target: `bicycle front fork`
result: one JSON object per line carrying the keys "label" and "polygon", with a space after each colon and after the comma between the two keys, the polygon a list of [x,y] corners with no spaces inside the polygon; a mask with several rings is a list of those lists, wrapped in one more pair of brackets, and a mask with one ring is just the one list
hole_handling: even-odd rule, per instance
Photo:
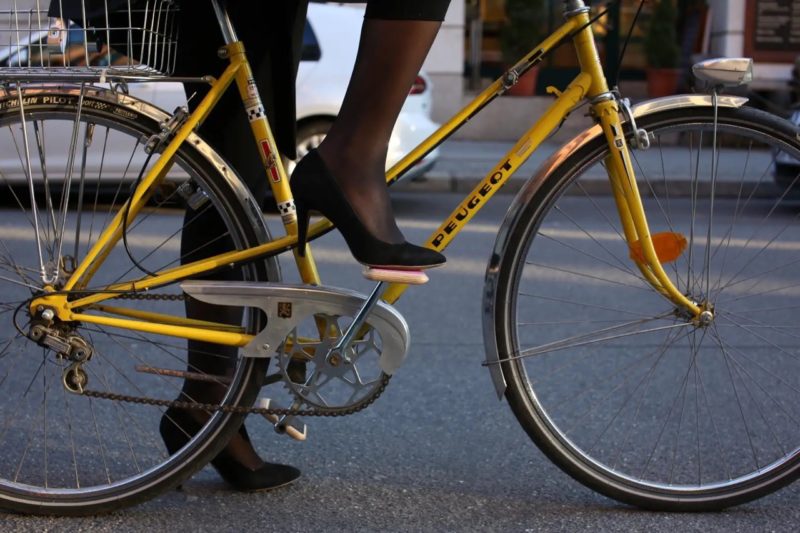
{"label": "bicycle front fork", "polygon": [[[650,285],[680,308],[687,310],[697,320],[705,310],[700,303],[692,301],[677,288],[662,267],[662,263],[674,260],[687,244],[681,235],[673,233],[664,233],[654,237],[650,231],[639,191],[628,145],[620,116],[620,106],[625,105],[609,93],[609,97],[593,103],[593,111],[606,137],[609,148],[609,154],[604,160],[625,238],[630,250],[630,256],[644,277]],[[640,139],[640,132],[635,131],[636,138]]]}

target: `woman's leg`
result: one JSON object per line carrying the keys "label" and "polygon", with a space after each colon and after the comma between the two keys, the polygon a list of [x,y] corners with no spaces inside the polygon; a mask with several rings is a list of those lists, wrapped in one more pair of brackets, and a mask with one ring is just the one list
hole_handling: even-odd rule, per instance
{"label": "woman's leg", "polygon": [[405,241],[395,223],[385,179],[385,166],[389,140],[400,110],[438,32],[450,1],[437,0],[411,1],[406,0],[374,1],[368,3],[354,70],[339,115],[318,151],[351,206],[370,232],[379,239],[392,244]]}
{"label": "woman's leg", "polygon": [[[215,210],[202,210],[198,213],[188,207],[184,218],[185,228],[182,235],[181,250],[182,262],[187,263],[231,250],[234,246],[225,235],[225,226]],[[239,352],[239,348],[188,340],[187,371],[213,376],[226,376],[231,374]],[[212,305],[190,298],[185,303],[186,316],[191,318],[234,325],[242,325],[243,313],[241,308]],[[224,386],[193,380],[185,380],[178,399],[200,403],[219,403],[227,390]],[[232,437],[224,453],[248,469],[257,470],[265,465],[244,433],[240,432]],[[240,281],[243,277],[237,268],[211,276],[208,279],[232,281]],[[200,411],[191,414],[205,415]]]}
{"label": "woman's leg", "polygon": [[[265,51],[262,21],[269,17],[287,20],[284,33],[270,36],[272,48],[290,48],[293,40],[292,21],[299,17],[301,24],[305,6],[305,0],[283,1],[279,6],[231,3],[229,10],[240,37],[244,41],[259,89],[267,104],[285,100],[286,88],[272,90],[273,70],[279,73],[292,72],[291,60],[279,53],[271,56]],[[255,198],[260,202],[266,194],[267,177],[248,124],[246,113],[236,90],[231,88],[224,96],[201,127],[199,133],[227,160],[235,167]],[[220,36],[218,24],[208,4],[194,9],[185,8],[181,13],[181,48],[192,52],[178,56],[177,75],[192,76],[221,72],[226,65],[225,61],[217,59],[216,51],[221,44],[221,35],[217,40],[208,36]],[[223,222],[215,212],[196,212],[188,208],[185,215],[185,229],[182,235],[182,261],[189,262],[234,249],[229,238],[217,238],[226,232]],[[261,476],[253,481],[261,488],[282,484],[293,475],[292,468],[265,462],[259,457],[243,428],[234,435],[221,455],[250,470],[259,470]],[[227,375],[238,355],[238,349],[188,340],[188,370],[213,375]],[[210,305],[190,299],[186,304],[186,317],[231,324],[242,324],[242,309]],[[221,388],[208,383],[186,380],[180,397],[203,403],[217,403],[224,392]],[[269,118],[278,127],[284,150],[291,144],[292,134],[283,115]],[[193,96],[189,106],[196,106],[208,90],[207,84],[186,84],[187,96]],[[213,276],[214,279],[238,280],[242,277],[237,269]]]}

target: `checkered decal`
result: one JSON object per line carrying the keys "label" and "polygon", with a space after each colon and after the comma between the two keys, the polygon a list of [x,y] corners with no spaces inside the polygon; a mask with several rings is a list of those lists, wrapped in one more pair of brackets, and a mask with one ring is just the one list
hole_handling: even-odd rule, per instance
{"label": "checkered decal", "polygon": [[281,215],[290,215],[297,211],[295,206],[294,201],[284,202],[278,203],[278,208]]}
{"label": "checkered decal", "polygon": [[252,122],[259,119],[264,118],[265,114],[263,106],[257,105],[258,106],[251,107],[247,109],[248,117],[249,121]]}

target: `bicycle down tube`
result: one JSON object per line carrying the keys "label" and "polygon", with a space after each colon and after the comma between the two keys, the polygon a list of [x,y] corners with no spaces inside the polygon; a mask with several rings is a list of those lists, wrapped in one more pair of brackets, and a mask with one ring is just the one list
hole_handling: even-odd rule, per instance
{"label": "bicycle down tube", "polygon": [[[479,95],[461,111],[387,172],[387,182],[391,184],[405,171],[451,135],[491,101],[516,82],[517,77],[540,62],[552,49],[568,38],[572,38],[581,66],[581,72],[563,92],[556,91],[557,97],[546,113],[533,125],[429,238],[426,246],[442,251],[482,207],[584,98],[590,99],[594,116],[600,122],[612,151],[607,166],[628,245],[639,243],[646,262],[636,264],[649,282],[672,301],[698,315],[701,310],[674,286],[660,264],[649,233],[615,98],[608,90],[591,31],[591,21],[587,9],[572,14],[561,27]],[[284,213],[282,217],[287,235],[256,247],[226,253],[178,266],[138,280],[116,284],[68,302],[66,294],[59,292],[37,298],[31,304],[32,309],[42,305],[52,308],[62,320],[70,320],[236,346],[245,346],[253,337],[223,325],[202,327],[189,319],[149,313],[135,316],[119,308],[95,305],[122,292],[147,290],[193,276],[201,275],[225,266],[283,252],[297,245],[296,217],[285,171],[278,160],[276,147],[241,43],[235,40],[225,46],[230,64],[205,97],[179,130],[137,188],[127,209],[129,223],[145,204],[148,194],[164,175],[179,146],[202,121],[234,80],[250,117],[251,126],[277,203]],[[105,252],[122,238],[124,207],[65,284],[65,291],[85,287],[90,278],[92,262],[103,260]],[[294,253],[303,282],[319,284],[319,278],[311,253],[302,258]],[[384,300],[393,304],[404,292],[406,285],[394,284],[385,291]],[[331,223],[323,219],[309,227],[310,238],[315,238],[331,228]],[[94,305],[94,309],[128,318],[104,316],[77,311]]]}

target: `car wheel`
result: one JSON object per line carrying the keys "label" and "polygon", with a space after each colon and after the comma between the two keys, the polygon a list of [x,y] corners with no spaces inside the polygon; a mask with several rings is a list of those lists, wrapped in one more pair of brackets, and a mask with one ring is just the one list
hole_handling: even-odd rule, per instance
{"label": "car wheel", "polygon": [[289,176],[293,172],[296,165],[308,152],[318,147],[327,134],[333,122],[333,119],[319,119],[304,123],[298,127],[296,150],[297,156],[295,160],[290,160],[286,162],[286,169]]}

